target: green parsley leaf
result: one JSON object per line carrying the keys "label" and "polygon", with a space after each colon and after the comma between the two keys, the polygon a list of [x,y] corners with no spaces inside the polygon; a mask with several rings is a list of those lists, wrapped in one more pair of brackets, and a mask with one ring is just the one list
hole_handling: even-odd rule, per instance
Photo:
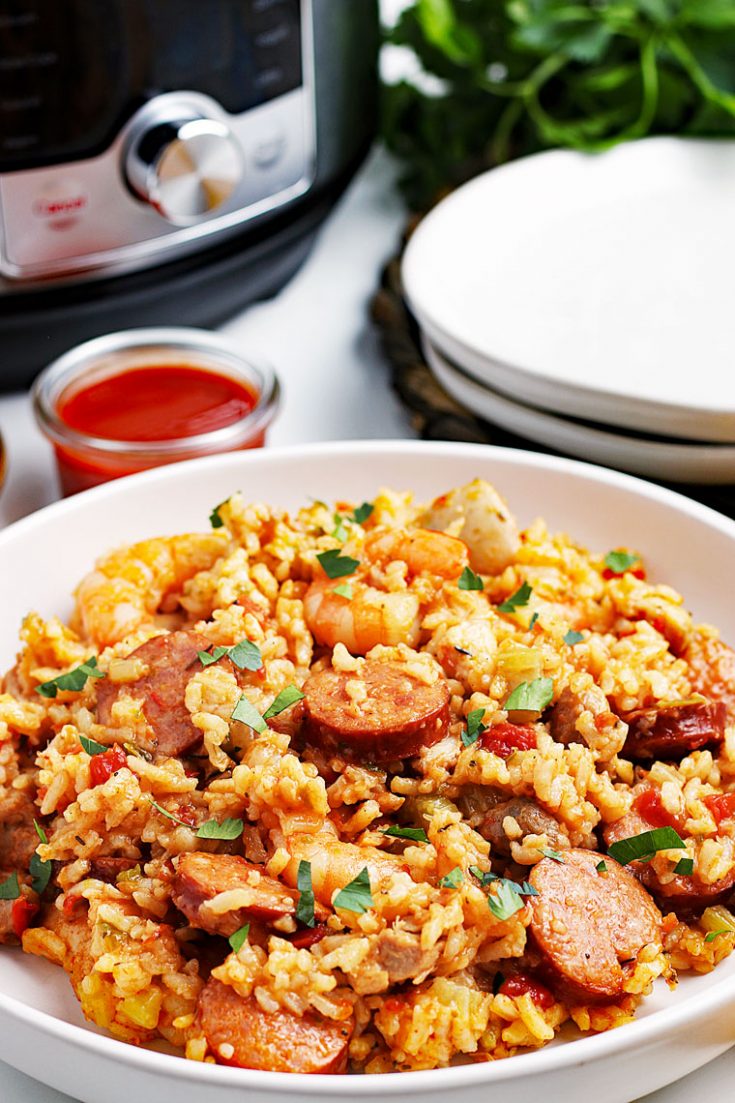
{"label": "green parsley leaf", "polygon": [[41,843],[46,844],[48,843],[47,835],[42,825],[40,825],[34,818],[34,827],[36,831],[38,837]]}
{"label": "green parsley leaf", "polygon": [[68,672],[35,687],[37,693],[47,698],[55,698],[59,690],[74,692],[81,692],[89,678],[100,679],[106,677],[105,673],[97,669],[98,659],[93,655],[90,659]]}
{"label": "green parsley leaf", "polygon": [[500,920],[506,920],[524,907],[523,901],[515,884],[509,880],[504,878],[495,883],[495,894],[488,895],[488,905],[492,913]]}
{"label": "green parsley leaf", "polygon": [[527,882],[523,881],[520,886],[515,886],[520,896],[536,896],[540,895],[538,891]]}
{"label": "green parsley leaf", "polygon": [[333,517],[335,526],[331,534],[332,538],[339,540],[340,542],[344,542],[347,538],[348,534],[347,530],[344,526],[344,519],[336,512]]}
{"label": "green parsley leaf", "polygon": [[14,871],[4,882],[0,883],[0,900],[16,900],[20,895],[20,887],[18,877],[18,873]]}
{"label": "green parsley leaf", "polygon": [[692,858],[682,858],[677,863],[674,869],[674,873],[686,876],[692,876],[694,867],[694,862]]}
{"label": "green parsley leaf", "polygon": [[607,872],[607,866],[603,858],[599,863],[598,862],[595,868],[598,873],[603,873]]}
{"label": "green parsley leaf", "polygon": [[706,934],[705,939],[706,942],[713,942],[718,936],[723,935],[731,935],[735,934],[735,931],[727,929],[722,929],[713,931]]}
{"label": "green parsley leaf", "polygon": [[461,868],[457,866],[440,879],[438,883],[439,887],[455,889],[461,884],[464,878]]}
{"label": "green parsley leaf", "polygon": [[468,747],[474,744],[478,739],[481,734],[487,730],[487,726],[483,723],[484,711],[483,707],[469,712],[466,719],[467,725],[466,729],[461,732],[461,739],[463,746]]}
{"label": "green parsley leaf", "polygon": [[231,496],[222,501],[213,508],[209,516],[209,519],[212,529],[218,529],[224,527],[225,523],[219,512],[220,509],[230,501]]}
{"label": "green parsley leaf", "polygon": [[242,833],[244,825],[242,819],[227,817],[221,822],[214,819],[207,821],[199,826],[196,832],[196,837],[207,839],[226,840],[230,841],[239,838]]}
{"label": "green parsley leaf", "polygon": [[552,700],[554,687],[552,678],[541,677],[528,682],[522,682],[513,690],[506,700],[503,707],[508,711],[524,711],[541,713]]}
{"label": "green parsley leaf", "polygon": [[231,719],[244,723],[258,733],[262,733],[267,729],[267,725],[264,719],[254,706],[248,699],[246,695],[242,694],[231,715]]}
{"label": "green parsley leaf", "polygon": [[369,910],[374,904],[370,884],[368,867],[366,866],[351,882],[338,892],[333,902],[334,907],[353,912],[357,914],[362,914]]}
{"label": "green parsley leaf", "polygon": [[33,891],[41,895],[47,886],[49,882],[52,872],[52,862],[49,860],[42,860],[36,852],[31,857],[29,865],[29,871],[33,879],[31,885]]}
{"label": "green parsley leaf", "polygon": [[538,612],[534,612],[529,622],[528,627],[529,631],[533,629],[539,618]]}
{"label": "green parsley leaf", "polygon": [[570,629],[563,638],[564,642],[570,646],[574,646],[584,639],[583,633]]}
{"label": "green parsley leaf", "polygon": [[351,600],[353,596],[353,590],[350,583],[342,583],[334,588],[332,592]]}
{"label": "green parsley leaf", "polygon": [[318,554],[317,558],[328,578],[333,579],[348,576],[353,574],[358,566],[360,561],[348,556],[342,556],[339,549],[332,549]]}
{"label": "green parsley leaf", "polygon": [[563,856],[559,851],[549,848],[541,848],[541,852],[544,856],[561,864],[564,864],[564,860]]}
{"label": "green parsley leaf", "polygon": [[619,862],[624,865],[636,860],[645,860],[651,858],[657,851],[672,849],[685,849],[685,844],[675,829],[668,827],[660,827],[623,839],[619,840],[608,847],[608,854]]}
{"label": "green parsley leaf", "polygon": [[478,866],[470,865],[469,870],[480,882],[482,887],[486,887],[493,882],[501,879],[498,875],[491,872],[484,872]]}
{"label": "green parsley leaf", "polygon": [[458,580],[457,585],[460,590],[471,591],[480,591],[484,590],[484,584],[482,578],[477,574],[467,565],[463,570]]}
{"label": "green parsley leaf", "polygon": [[104,753],[110,749],[110,747],[83,735],[79,735],[79,740],[83,749],[88,755],[93,756]]}
{"label": "green parsley leaf", "polygon": [[428,843],[428,837],[424,828],[416,828],[408,827],[393,826],[383,829],[382,833],[387,836],[392,837],[411,840],[417,842]]}
{"label": "green parsley leaf", "polygon": [[233,952],[238,953],[241,948],[247,939],[249,932],[250,924],[246,923],[231,935],[228,940],[230,946]]}
{"label": "green parsley leaf", "polygon": [[364,502],[354,510],[352,514],[352,520],[357,524],[362,525],[372,514],[375,508],[373,504],[368,502]]}
{"label": "green parsley leaf", "polygon": [[297,875],[297,887],[300,895],[295,912],[295,918],[305,926],[314,927],[316,922],[314,911],[315,900],[312,887],[311,868],[311,862],[300,860]]}
{"label": "green parsley leaf", "polygon": [[198,650],[197,655],[203,666],[207,667],[218,661],[224,657],[228,657],[240,670],[246,669],[250,671],[256,671],[261,669],[263,664],[261,653],[257,645],[246,638],[231,647],[217,646],[211,652]]}
{"label": "green parsley leaf", "polygon": [[498,606],[499,611],[505,613],[513,613],[517,609],[527,605],[532,592],[532,588],[527,582],[523,582],[516,592]]}
{"label": "green parsley leaf", "polygon": [[639,555],[617,550],[609,552],[605,557],[604,562],[606,567],[616,575],[622,575],[641,560]]}
{"label": "green parsley leaf", "polygon": [[284,688],[277,696],[263,715],[264,721],[274,717],[304,698],[304,694],[293,684]]}

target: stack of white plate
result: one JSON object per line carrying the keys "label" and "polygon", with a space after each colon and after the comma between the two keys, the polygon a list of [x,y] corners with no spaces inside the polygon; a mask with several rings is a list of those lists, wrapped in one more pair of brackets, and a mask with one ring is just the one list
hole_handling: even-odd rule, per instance
{"label": "stack of white plate", "polygon": [[483,174],[449,196],[424,219],[410,241],[403,262],[403,282],[408,302],[420,325],[428,364],[445,390],[475,414],[529,440],[572,455],[655,478],[694,483],[735,483],[735,143],[654,137],[593,155],[553,150]]}

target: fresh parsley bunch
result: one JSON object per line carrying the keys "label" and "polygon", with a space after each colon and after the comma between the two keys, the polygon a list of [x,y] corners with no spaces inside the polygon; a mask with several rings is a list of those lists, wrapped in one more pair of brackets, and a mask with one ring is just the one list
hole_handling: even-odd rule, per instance
{"label": "fresh parsley bunch", "polygon": [[416,209],[426,208],[446,189],[495,164],[542,149],[561,146],[593,151],[621,141],[657,132],[705,136],[735,135],[735,0],[447,0],[414,0],[387,35],[389,42],[411,48],[431,82],[401,82],[384,89],[383,134],[388,145],[406,164],[402,183],[407,199]]}

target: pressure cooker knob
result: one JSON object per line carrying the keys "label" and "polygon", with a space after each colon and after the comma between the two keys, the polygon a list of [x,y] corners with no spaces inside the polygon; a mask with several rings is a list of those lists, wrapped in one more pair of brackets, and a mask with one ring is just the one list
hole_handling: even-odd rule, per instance
{"label": "pressure cooker knob", "polygon": [[238,144],[225,124],[217,120],[196,116],[168,121],[160,121],[135,135],[128,149],[125,169],[128,183],[135,195],[152,205],[169,222],[184,225],[194,223],[226,204],[240,180],[242,173],[242,157]]}

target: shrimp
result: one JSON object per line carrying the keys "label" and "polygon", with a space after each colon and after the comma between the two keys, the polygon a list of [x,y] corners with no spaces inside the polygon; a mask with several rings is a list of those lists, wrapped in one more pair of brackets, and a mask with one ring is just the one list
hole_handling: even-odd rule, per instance
{"label": "shrimp", "polygon": [[340,580],[318,579],[311,584],[304,597],[304,615],[308,627],[319,644],[332,647],[341,642],[353,655],[363,655],[379,644],[390,646],[404,643],[412,647],[416,645],[420,636],[419,601],[417,595],[404,591],[387,593],[350,579],[351,598],[334,592]]}
{"label": "shrimp", "polygon": [[513,560],[518,553],[520,542],[517,524],[505,502],[491,484],[479,478],[462,487],[458,488],[438,497],[420,519],[426,527],[443,530],[459,525],[458,535],[468,546],[471,566],[479,573],[493,575],[501,573]]}
{"label": "shrimp", "polygon": [[401,858],[384,853],[373,847],[362,847],[339,839],[333,826],[329,822],[316,834],[296,833],[284,841],[291,858],[281,875],[284,881],[293,888],[297,887],[298,872],[301,861],[308,861],[311,865],[312,890],[317,901],[327,907],[331,906],[333,894],[355,878],[367,866],[372,892],[386,890],[398,880],[407,882],[411,886],[411,879]]}
{"label": "shrimp", "polygon": [[150,623],[167,595],[183,586],[184,582],[200,571],[209,569],[224,552],[228,544],[229,536],[213,532],[150,539],[116,550],[97,562],[95,569],[82,580],[75,593],[77,615],[85,636],[101,648],[117,642],[142,625]]}
{"label": "shrimp", "polygon": [[425,528],[412,529],[376,529],[367,536],[364,546],[364,553],[368,561],[376,563],[404,561],[411,575],[426,573],[446,579],[457,579],[468,564],[468,548],[462,540]]}

